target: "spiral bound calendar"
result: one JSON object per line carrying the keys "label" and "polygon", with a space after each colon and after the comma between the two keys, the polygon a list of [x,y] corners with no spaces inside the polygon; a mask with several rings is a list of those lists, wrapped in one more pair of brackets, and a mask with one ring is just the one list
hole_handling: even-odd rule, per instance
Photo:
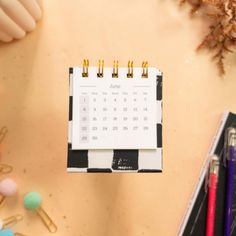
{"label": "spiral bound calendar", "polygon": [[143,62],[141,67],[135,67],[132,61],[128,61],[128,66],[119,68],[118,61],[114,61],[112,68],[104,67],[104,61],[99,61],[97,67],[89,66],[89,60],[84,60],[82,67],[76,67],[70,68],[70,89],[68,151],[68,163],[67,170],[70,172],[106,172],[123,171],[146,172],[156,172],[162,170],[162,74],[158,69],[148,67],[148,62]]}

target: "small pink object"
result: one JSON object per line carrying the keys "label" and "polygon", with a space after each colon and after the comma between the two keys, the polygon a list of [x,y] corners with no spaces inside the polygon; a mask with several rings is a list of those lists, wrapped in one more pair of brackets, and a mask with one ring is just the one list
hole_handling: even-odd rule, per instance
{"label": "small pink object", "polygon": [[17,185],[15,181],[9,178],[7,178],[3,180],[0,183],[0,194],[4,196],[5,197],[9,197],[14,196],[17,192]]}
{"label": "small pink object", "polygon": [[207,219],[206,224],[206,236],[214,236],[215,218],[216,201],[217,195],[216,196],[217,190],[218,181],[219,169],[219,164],[220,166],[219,157],[215,155],[214,155],[211,160],[210,165],[209,177],[208,196]]}

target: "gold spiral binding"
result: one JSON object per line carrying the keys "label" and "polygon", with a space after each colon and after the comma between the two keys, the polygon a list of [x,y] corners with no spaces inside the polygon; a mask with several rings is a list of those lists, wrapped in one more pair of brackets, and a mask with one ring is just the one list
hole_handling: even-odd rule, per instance
{"label": "gold spiral binding", "polygon": [[118,72],[119,62],[114,60],[113,65],[113,70],[112,77],[114,78],[118,78]]}
{"label": "gold spiral binding", "polygon": [[133,78],[133,61],[128,61],[128,69],[127,78]]}
{"label": "gold spiral binding", "polygon": [[142,74],[142,78],[148,78],[148,62],[146,61],[147,62],[143,61],[142,64],[142,70],[143,68]]}
{"label": "gold spiral binding", "polygon": [[99,60],[98,65],[98,70],[97,77],[101,78],[102,76],[103,78],[104,70],[104,60]]}
{"label": "gold spiral binding", "polygon": [[88,77],[88,73],[89,61],[88,59],[84,59],[83,64],[83,68],[82,77]]}

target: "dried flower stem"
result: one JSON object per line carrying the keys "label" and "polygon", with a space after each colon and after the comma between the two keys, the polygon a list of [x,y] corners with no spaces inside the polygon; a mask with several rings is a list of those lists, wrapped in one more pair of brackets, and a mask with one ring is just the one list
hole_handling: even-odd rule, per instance
{"label": "dried flower stem", "polygon": [[191,15],[192,15],[199,9],[205,9],[204,14],[212,21],[209,28],[209,32],[197,48],[197,50],[206,49],[214,52],[213,59],[217,61],[216,63],[218,67],[220,75],[225,74],[225,70],[224,65],[225,55],[230,52],[233,53],[232,49],[236,46],[236,0],[194,0],[196,1],[188,0],[181,0],[181,4],[188,2],[192,6]]}

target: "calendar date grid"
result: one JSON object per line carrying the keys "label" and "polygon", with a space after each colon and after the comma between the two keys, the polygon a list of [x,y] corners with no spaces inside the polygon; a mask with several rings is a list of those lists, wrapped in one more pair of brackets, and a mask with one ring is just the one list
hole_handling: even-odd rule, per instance
{"label": "calendar date grid", "polygon": [[[138,91],[130,93],[128,92],[102,92],[80,93],[80,130],[81,136],[80,143],[89,142],[89,134],[93,133],[91,139],[95,142],[98,138],[98,133],[112,131],[112,132],[119,131],[125,132],[132,131],[137,131],[139,130],[148,131],[150,127],[147,125],[148,119],[148,92],[136,92]],[[103,105],[101,106],[97,106],[98,103]],[[132,125],[130,126],[129,122],[132,122]]]}

